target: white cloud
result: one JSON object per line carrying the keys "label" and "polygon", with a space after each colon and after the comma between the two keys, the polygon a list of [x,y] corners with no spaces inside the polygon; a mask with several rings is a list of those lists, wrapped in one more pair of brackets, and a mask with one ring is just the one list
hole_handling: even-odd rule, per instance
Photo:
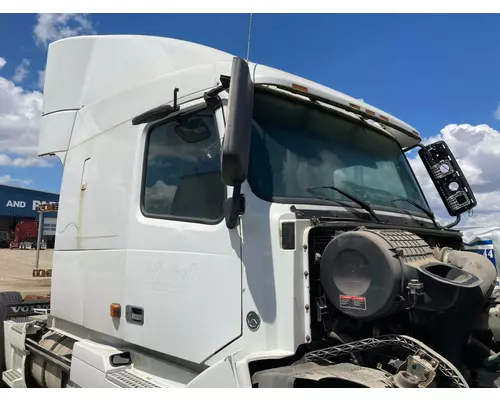
{"label": "white cloud", "polygon": [[[473,211],[472,217],[462,216],[462,221],[458,227],[466,225],[474,225],[487,226],[500,224],[500,174],[498,174],[498,165],[500,165],[500,133],[487,125],[472,126],[467,124],[458,125],[454,124],[444,127],[439,134],[425,140],[424,144],[440,140],[444,140],[453,152],[477,199],[478,205]],[[410,162],[434,212],[440,217],[443,223],[450,222],[455,219],[449,216],[418,155],[409,158]]]}
{"label": "white cloud", "polygon": [[32,184],[32,180],[25,180],[21,179],[13,178],[9,175],[4,175],[0,176],[0,184],[10,184],[24,186],[28,186]]}
{"label": "white cloud", "polygon": [[1,69],[5,66],[6,62],[6,60],[4,58],[0,57],[0,69]]}
{"label": "white cloud", "polygon": [[50,42],[64,38],[84,34],[94,34],[95,32],[91,21],[86,14],[64,13],[59,14],[38,14],[37,22],[34,28],[34,35],[35,43],[41,46],[47,46]]}
{"label": "white cloud", "polygon": [[30,61],[29,59],[24,58],[20,64],[16,67],[14,74],[12,78],[12,81],[16,83],[20,83],[24,81],[28,75],[29,71]]}
{"label": "white cloud", "polygon": [[1,76],[0,77],[0,166],[22,167],[35,166],[45,166],[52,165],[45,159],[39,158],[37,154],[38,138],[40,126],[42,103],[42,94],[37,91],[25,91],[22,87],[18,86],[13,82]]}
{"label": "white cloud", "polygon": [[11,157],[6,154],[0,154],[0,166],[23,167],[31,167],[35,166],[42,167],[47,167],[52,165],[45,159],[43,158],[24,158],[20,157],[14,158]]}
{"label": "white cloud", "polygon": [[147,207],[147,211],[153,213],[163,214],[167,214],[170,212],[172,200],[174,198],[177,187],[173,185],[169,185],[162,181],[157,181],[154,185],[150,187],[146,187],[145,196]]}
{"label": "white cloud", "polygon": [[499,103],[497,108],[495,112],[494,113],[494,118],[498,120],[500,120],[500,103]]}

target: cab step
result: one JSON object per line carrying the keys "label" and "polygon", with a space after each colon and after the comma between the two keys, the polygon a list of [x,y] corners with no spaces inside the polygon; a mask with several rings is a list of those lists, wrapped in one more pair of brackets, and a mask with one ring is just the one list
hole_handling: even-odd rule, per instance
{"label": "cab step", "polygon": [[106,375],[107,380],[117,385],[122,388],[173,388],[184,387],[184,385],[178,383],[155,377],[133,368],[111,372]]}
{"label": "cab step", "polygon": [[14,370],[12,369],[6,371],[2,373],[3,381],[11,388],[24,388],[25,386],[24,380],[21,372],[18,368]]}

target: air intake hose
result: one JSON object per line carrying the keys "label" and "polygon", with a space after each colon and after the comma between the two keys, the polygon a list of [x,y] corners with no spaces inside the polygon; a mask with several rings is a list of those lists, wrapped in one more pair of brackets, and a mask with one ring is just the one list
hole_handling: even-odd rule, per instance
{"label": "air intake hose", "polygon": [[465,271],[473,274],[482,279],[484,281],[480,286],[483,295],[485,299],[490,296],[496,283],[497,275],[496,269],[492,262],[480,254],[466,251],[460,251],[445,247],[441,249],[434,249],[434,255],[438,260],[458,267]]}

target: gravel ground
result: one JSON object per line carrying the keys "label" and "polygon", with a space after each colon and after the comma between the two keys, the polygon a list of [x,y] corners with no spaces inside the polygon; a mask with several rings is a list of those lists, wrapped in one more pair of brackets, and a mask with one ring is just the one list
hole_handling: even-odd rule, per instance
{"label": "gravel ground", "polygon": [[[36,250],[20,250],[0,249],[0,292],[7,291],[18,291],[23,296],[30,294],[39,295],[46,295],[50,293],[51,278],[40,278],[32,277],[32,272],[35,267],[36,255]],[[52,259],[53,249],[40,250],[40,255],[39,268],[44,269],[48,269],[52,267]]]}

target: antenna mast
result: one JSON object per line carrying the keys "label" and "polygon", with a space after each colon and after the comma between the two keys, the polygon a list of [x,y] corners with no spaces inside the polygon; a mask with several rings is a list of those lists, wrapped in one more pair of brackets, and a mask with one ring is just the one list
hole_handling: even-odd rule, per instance
{"label": "antenna mast", "polygon": [[251,34],[252,20],[252,13],[250,13],[249,27],[248,36],[247,53],[247,62],[249,61],[250,49]]}

